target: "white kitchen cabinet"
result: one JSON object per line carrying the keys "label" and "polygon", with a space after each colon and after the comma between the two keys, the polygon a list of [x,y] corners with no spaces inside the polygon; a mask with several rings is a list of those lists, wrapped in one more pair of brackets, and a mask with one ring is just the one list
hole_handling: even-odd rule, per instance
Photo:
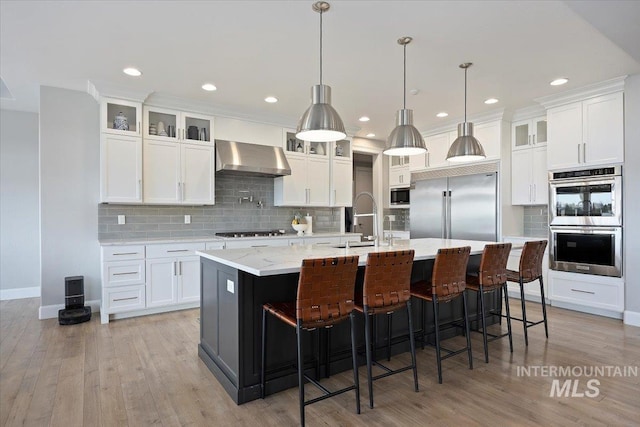
{"label": "white kitchen cabinet", "polygon": [[[429,136],[425,138],[425,145],[427,149],[427,153],[425,153],[425,160],[426,168],[436,168],[449,166],[450,164],[446,159],[450,146],[457,136],[457,132],[455,131],[446,132]],[[411,156],[418,158],[421,156]]]}
{"label": "white kitchen cabinet", "polygon": [[[501,142],[502,138],[501,131],[501,121],[491,121],[474,125],[474,135],[483,147],[486,156],[483,160],[496,160],[500,159],[501,149]],[[451,140],[451,144],[457,137],[457,131],[455,137]]]}
{"label": "white kitchen cabinet", "polygon": [[100,203],[142,203],[142,138],[108,133],[101,133],[101,139],[100,172],[101,176]]}
{"label": "white kitchen cabinet", "polygon": [[142,194],[142,147],[141,128],[142,104],[138,102],[108,98],[102,98],[100,113],[100,203],[141,203],[143,199]]}
{"label": "white kitchen cabinet", "polygon": [[144,202],[152,204],[194,204],[211,205],[215,203],[215,151],[213,146],[207,145],[188,144],[150,139],[144,141]]}
{"label": "white kitchen cabinet", "polygon": [[[115,135],[134,137],[142,137],[141,129],[142,119],[142,103],[133,101],[104,97],[100,101],[101,107],[101,112],[100,129],[101,133],[107,133]],[[126,128],[115,128],[117,119],[126,118],[127,123]]]}
{"label": "white kitchen cabinet", "polygon": [[396,187],[408,187],[410,184],[411,175],[410,174],[409,166],[408,164],[402,167],[395,167],[389,169],[389,187],[393,188]]}
{"label": "white kitchen cabinet", "polygon": [[617,318],[621,318],[624,310],[624,279],[620,278],[576,273],[550,270],[549,275],[550,298],[553,306],[570,309]]}
{"label": "white kitchen cabinet", "polygon": [[206,246],[204,243],[180,243],[173,244],[147,245],[146,254],[146,275],[147,279],[146,300],[146,307],[149,308],[195,302],[199,301],[200,271],[199,256],[194,255],[196,250],[204,250]]}
{"label": "white kitchen cabinet", "polygon": [[274,182],[274,206],[330,206],[330,189],[331,169],[329,153],[329,142],[316,142],[302,141],[296,138],[294,130],[285,130],[283,135],[285,152],[292,172],[289,176],[275,177]]}
{"label": "white kitchen cabinet", "polygon": [[353,194],[353,168],[351,140],[342,140],[331,143],[330,147],[331,153],[331,157],[330,206],[335,207],[348,207],[352,206]]}
{"label": "white kitchen cabinet", "polygon": [[512,205],[544,205],[548,204],[548,179],[546,154],[547,150],[546,145],[528,149],[513,150],[512,155],[511,178]]}
{"label": "white kitchen cabinet", "polygon": [[548,109],[547,113],[548,121],[548,170],[554,170],[617,163],[622,163],[624,159],[624,126],[623,93],[618,92]]}
{"label": "white kitchen cabinet", "polygon": [[211,144],[213,140],[213,117],[200,114],[152,106],[144,106],[144,120],[143,133],[145,140],[152,139],[162,141],[183,142],[187,142],[195,144]]}
{"label": "white kitchen cabinet", "polygon": [[264,239],[246,239],[230,240],[226,241],[226,249],[247,248],[273,247],[284,246],[289,246],[289,240],[285,238],[269,239]]}
{"label": "white kitchen cabinet", "polygon": [[[330,247],[339,245],[341,241],[341,237],[337,236],[331,237],[319,237],[305,236],[304,238],[295,240],[295,244],[300,244],[318,246],[325,246]],[[294,243],[294,239],[292,239],[291,243]]]}
{"label": "white kitchen cabinet", "polygon": [[547,144],[547,121],[546,116],[542,116],[531,119],[516,121],[512,123],[512,150],[528,149],[533,147]]}
{"label": "white kitchen cabinet", "polygon": [[101,316],[101,323],[109,323],[109,314],[141,309],[145,308],[146,271],[144,266],[145,248],[141,245],[120,245],[116,246],[105,246],[101,248],[101,266],[102,296],[100,312]]}

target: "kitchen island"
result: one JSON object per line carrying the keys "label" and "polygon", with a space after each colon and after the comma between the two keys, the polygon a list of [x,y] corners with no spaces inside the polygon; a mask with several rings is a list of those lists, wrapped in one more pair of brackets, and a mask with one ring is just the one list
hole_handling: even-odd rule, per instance
{"label": "kitchen island", "polygon": [[[260,397],[260,382],[262,305],[266,302],[295,300],[300,267],[303,259],[359,255],[359,269],[356,281],[356,292],[361,289],[367,254],[372,252],[415,249],[412,281],[430,278],[434,259],[439,248],[471,246],[469,271],[476,270],[485,245],[492,242],[426,238],[400,241],[393,246],[343,248],[307,245],[298,246],[197,251],[201,258],[201,307],[199,356],[238,405]],[[348,321],[327,330],[303,334],[305,365],[311,375],[324,376],[350,368],[351,360]],[[297,385],[295,339],[295,330],[279,322],[268,322],[266,395]],[[391,349],[393,354],[408,351],[407,321],[405,312],[393,313]],[[430,305],[414,304],[413,316],[416,331],[421,331],[425,315],[431,325],[433,315]],[[387,324],[385,316],[378,316],[375,329],[380,355],[386,354]],[[462,317],[461,301],[457,300],[441,309],[441,318],[444,322]],[[363,346],[364,337],[362,316],[357,316],[357,346]],[[469,298],[469,315],[473,319],[476,311],[475,298]],[[488,302],[488,308],[498,307],[497,297]],[[358,362],[364,364],[364,358]]]}

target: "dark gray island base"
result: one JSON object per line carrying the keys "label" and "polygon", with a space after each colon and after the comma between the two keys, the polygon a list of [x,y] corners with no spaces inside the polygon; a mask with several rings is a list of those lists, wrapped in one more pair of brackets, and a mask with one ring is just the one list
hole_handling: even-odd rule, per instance
{"label": "dark gray island base", "polygon": [[[262,305],[266,302],[295,300],[299,273],[293,272],[258,276],[236,268],[232,262],[214,260],[201,254],[201,331],[198,352],[200,357],[236,403],[240,404],[260,398],[260,381]],[[306,374],[324,376],[338,372],[351,369],[349,322],[345,322],[330,329],[303,333]],[[296,340],[295,329],[287,326],[283,322],[268,320],[266,395],[297,386],[296,359]],[[392,314],[391,353],[396,354],[409,351],[407,319],[404,311]],[[414,298],[413,311],[414,326],[417,335],[421,333],[426,315],[428,337],[432,339],[433,312],[432,306]],[[374,331],[378,347],[375,357],[386,358],[388,335],[386,316],[378,316]],[[462,298],[441,306],[440,317],[443,322],[462,318]],[[412,281],[431,277],[433,257],[429,259],[415,260],[412,272]],[[356,341],[360,350],[364,353],[364,321],[361,314],[356,314]],[[360,265],[356,285],[356,292],[362,289],[365,255],[360,254]],[[477,271],[480,257],[476,246],[470,258],[468,271]],[[474,294],[468,299],[470,317],[475,328],[476,298]],[[488,309],[498,308],[499,304],[498,296],[485,296]],[[443,337],[463,333],[458,327],[444,332]],[[365,364],[364,354],[359,359],[359,364]],[[490,242],[473,242],[483,245]]]}

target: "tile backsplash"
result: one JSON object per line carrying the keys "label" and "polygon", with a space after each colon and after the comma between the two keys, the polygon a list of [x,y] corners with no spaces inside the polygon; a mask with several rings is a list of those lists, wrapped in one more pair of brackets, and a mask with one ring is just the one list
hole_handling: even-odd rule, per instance
{"label": "tile backsplash", "polygon": [[391,229],[389,222],[388,215],[395,215],[395,220],[392,225],[392,229],[398,231],[402,230],[409,231],[410,229],[410,224],[409,209],[398,209],[400,208],[388,209],[388,208],[383,210],[384,217],[383,218],[383,228],[386,230]]}
{"label": "tile backsplash", "polygon": [[[249,230],[268,230],[283,229],[292,234],[291,222],[295,214],[299,213],[304,217],[308,212],[313,218],[313,231],[340,231],[340,208],[307,208],[273,207],[273,178],[243,176],[217,175],[215,184],[216,204],[212,206],[178,206],[98,204],[98,236],[99,240],[112,239],[144,238],[203,237],[211,236],[218,232]],[[118,215],[125,215],[126,224],[118,225]],[[185,215],[191,215],[191,224],[185,224]]]}
{"label": "tile backsplash", "polygon": [[548,237],[549,232],[548,225],[548,205],[539,205],[535,206],[524,206],[524,236],[531,237]]}

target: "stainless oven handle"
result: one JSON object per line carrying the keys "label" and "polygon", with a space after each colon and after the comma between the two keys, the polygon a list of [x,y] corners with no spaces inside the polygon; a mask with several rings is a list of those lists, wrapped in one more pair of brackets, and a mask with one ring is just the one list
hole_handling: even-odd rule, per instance
{"label": "stainless oven handle", "polygon": [[621,227],[613,227],[591,226],[550,226],[550,231],[555,232],[577,232],[585,234],[598,234],[615,233],[621,231]]}

